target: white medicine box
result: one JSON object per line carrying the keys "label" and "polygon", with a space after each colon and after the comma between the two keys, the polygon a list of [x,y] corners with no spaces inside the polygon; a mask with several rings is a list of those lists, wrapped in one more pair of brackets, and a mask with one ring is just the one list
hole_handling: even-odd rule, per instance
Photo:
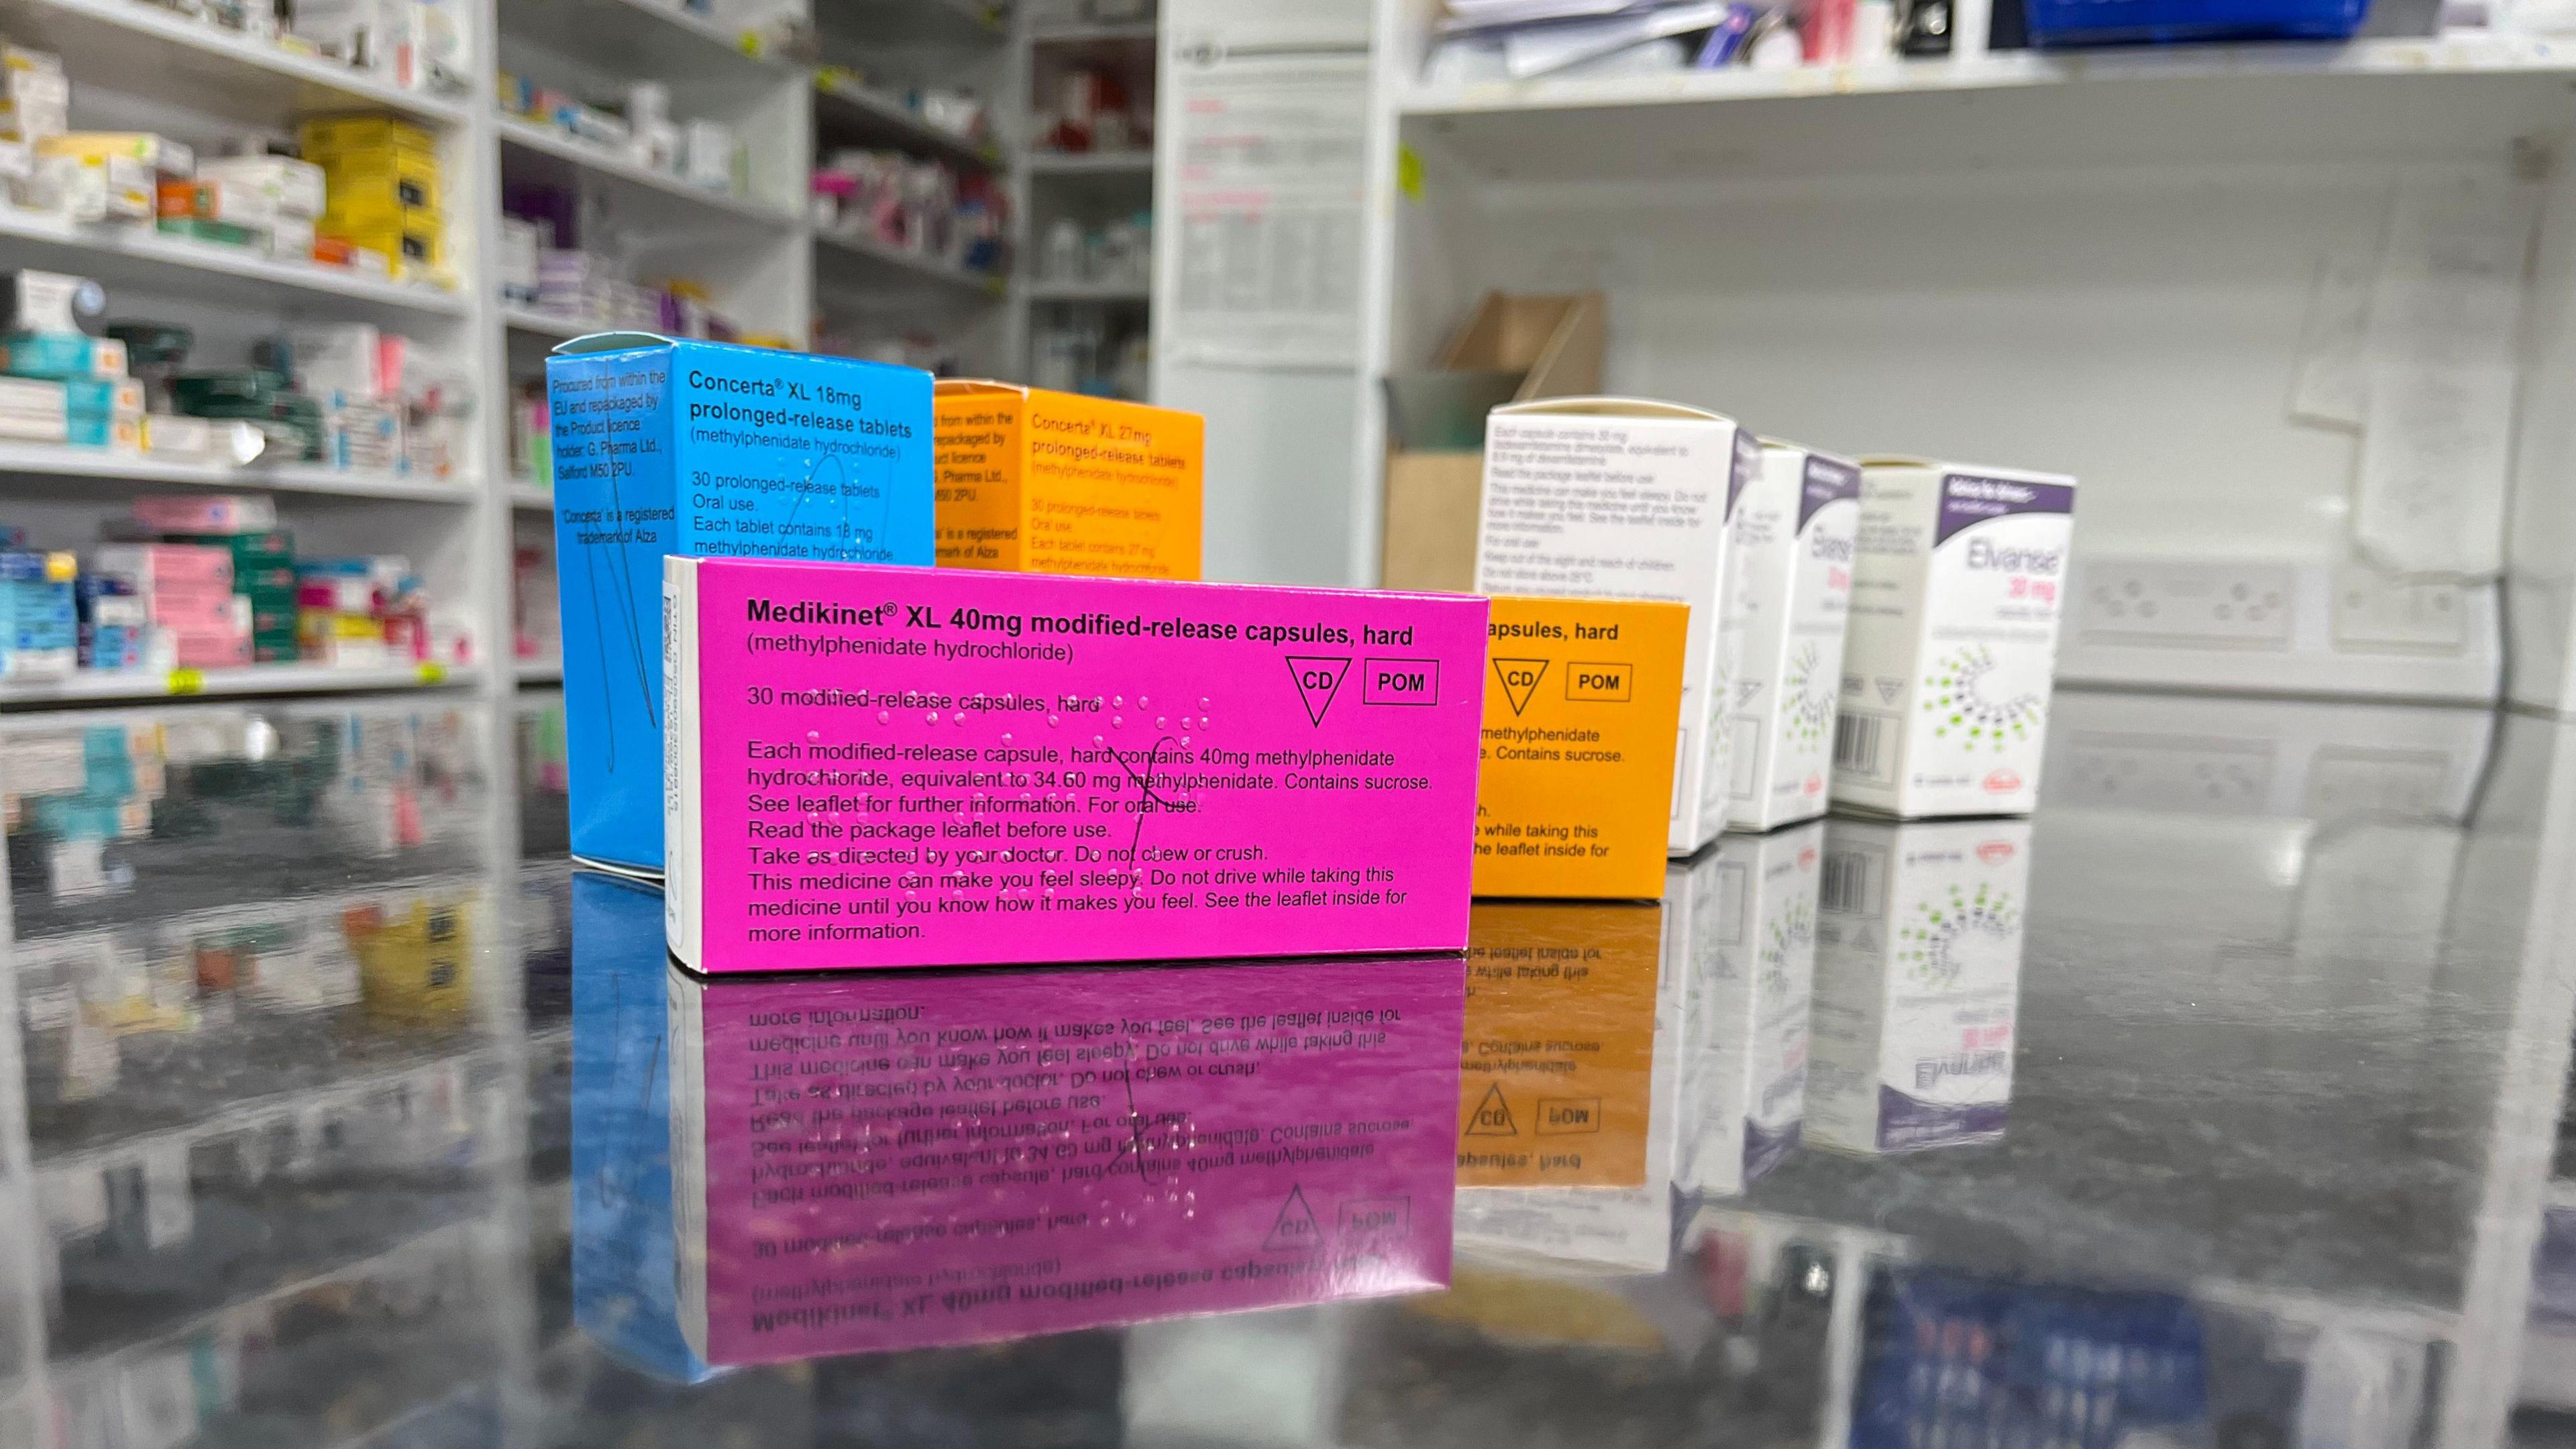
{"label": "white medicine box", "polygon": [[1834,802],[1900,817],[2028,813],[2035,803],[2072,530],[2076,480],[2062,475],[1903,460],[1864,462],[1831,786]]}
{"label": "white medicine box", "polygon": [[1765,442],[1760,465],[1740,496],[1734,515],[1733,604],[1722,623],[1725,653],[1736,665],[1731,709],[1729,824],[1739,830],[1764,831],[1824,814],[1829,800],[1833,725],[1838,704],[1862,477],[1857,463],[1803,447]]}
{"label": "white medicine box", "polygon": [[1689,606],[1668,849],[1687,856],[1718,834],[1727,822],[1730,778],[1723,716],[1732,686],[1719,628],[1729,585],[1732,514],[1738,497],[1760,464],[1760,446],[1750,433],[1726,416],[1673,403],[1621,398],[1564,398],[1507,405],[1491,410],[1486,437],[1476,588],[1479,593],[1662,600]]}

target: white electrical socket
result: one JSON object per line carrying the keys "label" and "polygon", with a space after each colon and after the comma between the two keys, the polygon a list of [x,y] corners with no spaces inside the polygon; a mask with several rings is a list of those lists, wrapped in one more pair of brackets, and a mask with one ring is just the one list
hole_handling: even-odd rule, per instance
{"label": "white electrical socket", "polygon": [[2455,654],[2465,645],[2467,626],[2466,588],[2457,583],[2444,581],[2410,582],[2355,562],[2336,569],[2334,580],[2333,637],[2339,651],[2367,653],[2394,652]]}
{"label": "white electrical socket", "polygon": [[2106,561],[2084,569],[2077,611],[2078,638],[2129,645],[2277,650],[2293,647],[2297,571],[2285,565],[2182,562],[2132,558]]}
{"label": "white electrical socket", "polygon": [[2503,649],[2496,584],[2398,581],[2354,560],[2255,559],[2238,561],[2078,554],[2071,571],[2069,626],[2060,648],[2056,677],[2066,684],[2493,703],[2500,687]]}
{"label": "white electrical socket", "polygon": [[2412,818],[2448,816],[2453,759],[2437,751],[2343,746],[2320,748],[2310,766],[2307,796],[2308,813],[2319,819],[2341,819],[2366,816]]}

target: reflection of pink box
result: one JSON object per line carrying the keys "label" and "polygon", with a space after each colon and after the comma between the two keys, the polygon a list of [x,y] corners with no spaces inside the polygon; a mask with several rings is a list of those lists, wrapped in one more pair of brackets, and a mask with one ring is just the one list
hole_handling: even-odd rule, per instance
{"label": "reflection of pink box", "polygon": [[868,975],[788,982],[707,981],[669,972],[672,1181],[681,1331],[704,1361],[721,1365],[998,1340],[1094,1326],[1417,1292],[1448,1284],[1465,966],[1454,956],[1291,963]]}
{"label": "reflection of pink box", "polygon": [[1464,949],[1488,613],[1481,598],[673,556],[666,563],[666,719],[673,734],[666,844],[671,949],[704,972]]}

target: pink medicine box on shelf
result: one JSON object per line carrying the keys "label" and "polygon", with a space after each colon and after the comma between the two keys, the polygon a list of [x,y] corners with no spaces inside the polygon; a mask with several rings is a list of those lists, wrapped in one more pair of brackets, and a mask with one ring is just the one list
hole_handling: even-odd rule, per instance
{"label": "pink medicine box on shelf", "polygon": [[1463,950],[1466,939],[1487,611],[1482,598],[680,557],[665,563],[668,943],[681,962],[706,973],[884,967]]}

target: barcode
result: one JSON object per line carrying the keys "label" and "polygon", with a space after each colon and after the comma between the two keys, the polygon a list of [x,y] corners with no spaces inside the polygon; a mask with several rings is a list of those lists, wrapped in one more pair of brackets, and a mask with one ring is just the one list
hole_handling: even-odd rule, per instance
{"label": "barcode", "polygon": [[1836,770],[1870,780],[1883,779],[1884,742],[1889,720],[1885,715],[1845,710],[1837,716],[1832,761]]}
{"label": "barcode", "polygon": [[1829,850],[1823,861],[1818,906],[1825,912],[1873,915],[1879,913],[1884,871],[1884,856],[1878,852],[1857,850]]}

